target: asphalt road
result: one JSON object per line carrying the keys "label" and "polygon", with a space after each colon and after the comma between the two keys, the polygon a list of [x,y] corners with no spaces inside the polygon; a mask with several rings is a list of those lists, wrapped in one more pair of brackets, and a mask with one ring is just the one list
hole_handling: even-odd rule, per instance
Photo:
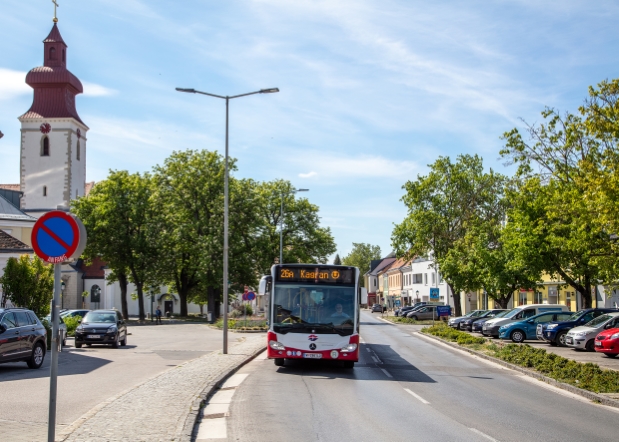
{"label": "asphalt road", "polygon": [[365,342],[361,347],[361,360],[353,370],[346,370],[326,361],[300,361],[278,368],[269,360],[258,359],[238,372],[248,375],[232,396],[227,423],[227,438],[232,441],[337,441],[348,440],[371,441],[526,441],[531,440],[556,441],[617,441],[616,423],[619,418],[619,410],[593,404],[565,392],[559,392],[538,381],[419,336],[412,328],[387,324],[363,312],[361,334]]}
{"label": "asphalt road", "polygon": [[[74,421],[100,403],[157,375],[188,360],[196,358],[222,347],[222,332],[199,323],[181,323],[160,325],[130,326],[127,346],[117,349],[101,346],[74,348],[72,339],[68,340],[68,346],[64,348],[59,358],[57,413],[58,430]],[[47,353],[43,367],[37,370],[28,369],[25,363],[0,364],[0,440],[16,440],[6,436],[9,431],[22,432],[32,428],[33,434],[38,434],[43,426],[47,429],[49,389],[49,375],[50,353]],[[231,341],[238,337],[234,334],[230,334]]]}

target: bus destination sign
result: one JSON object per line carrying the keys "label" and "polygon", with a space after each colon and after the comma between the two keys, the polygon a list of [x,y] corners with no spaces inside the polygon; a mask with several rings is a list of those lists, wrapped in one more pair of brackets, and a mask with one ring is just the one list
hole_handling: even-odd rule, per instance
{"label": "bus destination sign", "polygon": [[308,282],[330,284],[354,284],[355,280],[355,273],[353,269],[326,267],[298,267],[280,267],[277,269],[276,278],[278,282]]}

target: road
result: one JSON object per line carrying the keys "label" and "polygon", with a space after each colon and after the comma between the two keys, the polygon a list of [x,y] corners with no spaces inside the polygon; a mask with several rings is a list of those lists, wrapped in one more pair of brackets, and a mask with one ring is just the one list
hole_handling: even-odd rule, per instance
{"label": "road", "polygon": [[[71,339],[60,355],[59,362],[57,413],[57,433],[62,432],[63,427],[70,424],[100,403],[161,373],[187,361],[221,348],[222,342],[222,332],[200,323],[165,324],[160,326],[150,325],[130,325],[127,346],[116,349],[100,346],[73,348]],[[0,364],[0,427],[0,439],[6,441],[47,440],[39,436],[47,433],[50,353],[48,353],[41,369],[31,370],[23,363]],[[236,334],[231,334],[230,341],[237,338]]]}
{"label": "road", "polygon": [[512,371],[422,337],[410,327],[390,325],[362,312],[361,334],[365,343],[361,345],[361,360],[353,370],[346,370],[326,361],[300,361],[278,368],[270,360],[258,359],[240,370],[238,375],[247,375],[231,397],[225,430],[229,441],[337,441],[348,440],[371,441],[518,441],[535,440],[554,441],[617,440],[616,423],[619,418],[619,410],[597,405]]}

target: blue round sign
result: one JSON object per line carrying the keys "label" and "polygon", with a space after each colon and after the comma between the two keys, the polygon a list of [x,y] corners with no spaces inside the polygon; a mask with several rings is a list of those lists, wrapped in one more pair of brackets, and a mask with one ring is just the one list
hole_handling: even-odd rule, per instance
{"label": "blue round sign", "polygon": [[51,263],[59,263],[80,255],[84,250],[86,239],[86,234],[83,224],[75,217],[65,212],[59,211],[52,211],[42,216],[34,225],[31,238],[35,253],[42,259]]}

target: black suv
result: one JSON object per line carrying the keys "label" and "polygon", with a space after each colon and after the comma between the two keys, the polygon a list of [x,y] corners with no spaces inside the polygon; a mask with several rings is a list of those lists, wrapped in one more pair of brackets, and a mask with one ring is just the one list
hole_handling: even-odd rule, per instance
{"label": "black suv", "polygon": [[111,345],[115,348],[126,345],[127,341],[127,328],[122,315],[118,310],[94,310],[88,312],[81,321],[75,332],[75,347],[80,349],[84,343],[88,346],[92,344],[104,344]]}
{"label": "black suv", "polygon": [[34,313],[30,310],[19,308],[8,308],[6,309],[0,309],[0,363],[26,361],[29,367],[33,369],[40,368],[43,363],[46,351],[46,330]]}

